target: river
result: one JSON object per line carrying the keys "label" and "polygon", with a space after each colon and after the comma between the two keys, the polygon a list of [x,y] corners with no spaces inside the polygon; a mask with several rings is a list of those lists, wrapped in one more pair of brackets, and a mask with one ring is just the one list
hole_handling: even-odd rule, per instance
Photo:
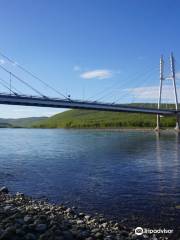
{"label": "river", "polygon": [[59,203],[63,202],[70,206],[76,206],[81,211],[88,213],[102,213],[107,217],[125,221],[132,225],[137,223],[146,225],[149,224],[156,226],[172,226],[179,225],[180,213],[180,137],[174,132],[168,132],[162,133],[159,137],[156,133],[148,131],[135,131],[79,130],[47,129],[0,129],[0,186],[5,185],[13,192],[22,192],[37,198],[47,197],[51,202]]}

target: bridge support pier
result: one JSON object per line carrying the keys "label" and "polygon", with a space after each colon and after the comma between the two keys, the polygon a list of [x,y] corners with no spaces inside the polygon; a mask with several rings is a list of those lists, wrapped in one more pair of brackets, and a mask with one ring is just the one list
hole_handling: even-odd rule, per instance
{"label": "bridge support pier", "polygon": [[[160,61],[160,79],[159,94],[158,105],[158,109],[160,109],[162,94],[162,84],[164,80],[169,79],[167,80],[172,80],[174,92],[175,105],[176,113],[176,123],[175,130],[178,132],[180,132],[180,118],[178,114],[178,100],[176,84],[175,64],[175,60],[173,55],[171,52],[170,61],[170,73],[171,71],[170,77],[164,77],[164,63],[163,56],[161,56]],[[160,130],[160,116],[161,115],[157,114],[157,127],[156,125],[155,131],[159,132]]]}
{"label": "bridge support pier", "polygon": [[176,118],[176,123],[175,130],[178,132],[180,132],[180,119],[177,113]]}
{"label": "bridge support pier", "polygon": [[157,115],[157,124],[155,130],[157,132],[161,131],[160,130],[160,117],[158,113]]}
{"label": "bridge support pier", "polygon": [[[164,63],[163,56],[161,56],[160,59],[160,79],[159,94],[158,105],[158,109],[160,109],[162,94],[162,85],[164,78]],[[157,114],[157,125],[155,129],[155,131],[159,132],[160,130],[160,116],[161,115]]]}

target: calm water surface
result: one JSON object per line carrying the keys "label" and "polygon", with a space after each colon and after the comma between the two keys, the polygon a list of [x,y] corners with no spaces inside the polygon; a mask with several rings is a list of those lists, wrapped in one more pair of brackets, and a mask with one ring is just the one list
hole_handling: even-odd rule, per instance
{"label": "calm water surface", "polygon": [[0,129],[0,185],[7,185],[11,191],[15,192],[19,191],[37,197],[46,196],[50,201],[57,202],[67,202],[67,204],[76,206],[82,211],[89,213],[102,213],[111,218],[124,219],[143,223],[147,222],[165,224],[176,224],[180,218],[178,207],[180,203],[180,137],[174,133],[164,133],[159,137],[153,132],[121,131],[70,130],[26,129]]}

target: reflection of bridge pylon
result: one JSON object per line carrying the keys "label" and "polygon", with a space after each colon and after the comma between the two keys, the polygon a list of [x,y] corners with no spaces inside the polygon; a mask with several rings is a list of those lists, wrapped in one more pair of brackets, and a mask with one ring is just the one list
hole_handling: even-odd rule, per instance
{"label": "reflection of bridge pylon", "polygon": [[[173,84],[174,95],[175,103],[175,107],[177,112],[178,110],[178,100],[176,84],[175,64],[175,60],[173,55],[171,52],[170,59],[170,76],[166,77],[164,77],[164,63],[163,56],[161,56],[160,61],[160,79],[159,94],[158,105],[158,109],[160,109],[162,97],[162,93],[163,81],[166,80],[172,80]],[[176,114],[176,123],[175,130],[180,131],[180,125],[178,111]],[[157,114],[157,125],[155,129],[156,131],[160,131],[160,116],[161,115]]]}

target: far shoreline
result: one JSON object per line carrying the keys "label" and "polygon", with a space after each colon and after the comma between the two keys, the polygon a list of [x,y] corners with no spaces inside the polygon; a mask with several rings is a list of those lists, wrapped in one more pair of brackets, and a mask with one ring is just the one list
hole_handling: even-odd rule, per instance
{"label": "far shoreline", "polygon": [[173,132],[177,133],[179,132],[174,129],[176,128],[161,128],[160,131],[156,131],[155,128],[146,128],[140,127],[128,128],[121,127],[123,128],[95,128],[91,127],[87,128],[64,128],[56,127],[52,128],[38,127],[6,127],[1,127],[0,129],[41,129],[48,130],[52,129],[55,130],[55,129],[60,130],[58,129],[67,130],[84,130],[101,131],[107,131],[122,132],[120,131],[127,132],[131,131],[144,132],[154,132],[158,134],[158,133]]}

